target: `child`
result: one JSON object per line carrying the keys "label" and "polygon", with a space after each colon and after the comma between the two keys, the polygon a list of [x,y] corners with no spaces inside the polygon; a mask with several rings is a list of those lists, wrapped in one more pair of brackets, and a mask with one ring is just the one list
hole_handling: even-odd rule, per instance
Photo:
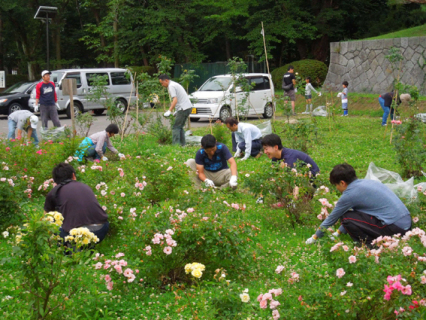
{"label": "child", "polygon": [[348,116],[348,91],[347,86],[348,88],[348,82],[346,81],[345,80],[342,84],[343,89],[342,92],[338,93],[338,97],[341,97],[342,103],[343,115],[341,116]]}
{"label": "child", "polygon": [[311,90],[315,91],[318,95],[319,96],[321,96],[321,92],[316,91],[310,82],[311,82],[310,76],[305,79],[306,83],[305,90],[306,108],[306,111],[301,114],[307,114],[312,113],[313,106],[312,103],[312,97]]}

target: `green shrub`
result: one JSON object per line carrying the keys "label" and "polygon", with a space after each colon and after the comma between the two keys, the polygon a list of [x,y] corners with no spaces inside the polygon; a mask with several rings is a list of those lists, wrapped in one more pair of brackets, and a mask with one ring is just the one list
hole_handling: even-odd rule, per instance
{"label": "green shrub", "polygon": [[285,65],[276,69],[271,72],[273,82],[276,88],[278,89],[282,87],[282,79],[284,74],[288,71],[288,68],[291,64],[294,68],[294,71],[298,73],[304,83],[305,77],[310,77],[314,87],[322,85],[326,77],[328,71],[328,67],[321,61],[307,59],[305,60],[295,61]]}
{"label": "green shrub", "polygon": [[152,77],[155,72],[155,68],[151,66],[128,66],[127,69],[131,71],[134,76],[135,71],[138,74],[144,73],[148,73]]}

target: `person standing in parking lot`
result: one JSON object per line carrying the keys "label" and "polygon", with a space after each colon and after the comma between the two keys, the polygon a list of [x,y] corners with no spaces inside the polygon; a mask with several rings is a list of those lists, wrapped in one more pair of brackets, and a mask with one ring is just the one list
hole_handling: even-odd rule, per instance
{"label": "person standing in parking lot", "polygon": [[50,81],[50,76],[51,72],[47,70],[44,70],[41,75],[42,75],[42,81],[37,84],[36,89],[36,99],[34,105],[34,111],[37,112],[40,108],[40,118],[41,116],[42,127],[46,129],[48,128],[48,122],[50,119],[55,127],[61,127],[61,122],[60,124],[57,108],[57,97],[55,89],[55,84]]}
{"label": "person standing in parking lot", "polygon": [[[295,95],[297,91],[296,84],[296,78],[294,74],[294,67],[290,65],[288,69],[288,72],[284,74],[282,81],[282,87],[284,91],[284,97],[289,97],[289,98],[291,102],[292,114],[295,115],[295,103],[296,97]],[[287,104],[287,100],[285,103]]]}
{"label": "person standing in parking lot", "polygon": [[162,86],[168,89],[169,95],[172,100],[169,110],[164,113],[164,117],[169,117],[174,109],[176,109],[175,117],[175,121],[172,130],[172,144],[180,144],[181,146],[185,146],[185,134],[183,128],[192,110],[192,104],[184,88],[178,83],[171,80],[167,74],[163,74],[159,76],[159,81]]}

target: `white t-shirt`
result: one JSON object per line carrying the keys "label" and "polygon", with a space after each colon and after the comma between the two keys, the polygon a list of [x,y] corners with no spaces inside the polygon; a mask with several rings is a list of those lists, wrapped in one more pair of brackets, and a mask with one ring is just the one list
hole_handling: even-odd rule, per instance
{"label": "white t-shirt", "polygon": [[176,112],[177,111],[182,110],[186,110],[193,107],[191,102],[184,88],[178,83],[171,80],[170,81],[168,87],[168,91],[171,98],[177,97],[177,103],[175,107]]}

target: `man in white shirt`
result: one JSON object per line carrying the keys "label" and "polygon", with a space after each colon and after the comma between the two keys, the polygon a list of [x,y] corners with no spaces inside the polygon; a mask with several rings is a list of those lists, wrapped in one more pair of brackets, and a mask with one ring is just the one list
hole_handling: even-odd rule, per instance
{"label": "man in white shirt", "polygon": [[169,76],[165,74],[159,75],[159,81],[162,86],[168,89],[169,95],[172,100],[169,110],[164,113],[164,117],[169,117],[174,109],[176,109],[175,118],[175,122],[172,129],[172,144],[180,144],[181,146],[185,146],[185,134],[183,129],[184,125],[192,110],[192,104],[184,88],[180,84],[170,80]]}
{"label": "man in white shirt", "polygon": [[262,137],[261,132],[258,127],[251,124],[245,123],[239,123],[238,120],[232,117],[230,117],[225,120],[226,127],[232,132],[233,151],[237,153],[235,153],[234,157],[241,157],[242,152],[245,152],[245,154],[241,161],[248,159],[250,155],[256,158],[260,157],[262,153],[261,151],[262,147],[261,139]]}

